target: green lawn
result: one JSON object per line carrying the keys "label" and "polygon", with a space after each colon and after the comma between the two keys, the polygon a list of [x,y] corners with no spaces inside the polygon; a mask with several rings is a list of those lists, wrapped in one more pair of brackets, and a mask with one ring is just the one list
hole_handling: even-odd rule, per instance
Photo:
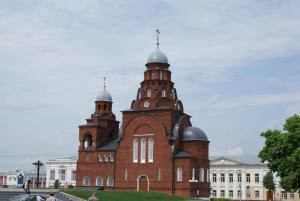
{"label": "green lawn", "polygon": [[65,190],[64,192],[87,200],[90,195],[91,197],[92,192],[96,192],[96,196],[98,197],[100,201],[180,201],[187,200],[187,198],[172,196],[166,195],[161,193],[153,192],[135,192],[115,191],[104,191],[80,190],[75,189],[71,190]]}

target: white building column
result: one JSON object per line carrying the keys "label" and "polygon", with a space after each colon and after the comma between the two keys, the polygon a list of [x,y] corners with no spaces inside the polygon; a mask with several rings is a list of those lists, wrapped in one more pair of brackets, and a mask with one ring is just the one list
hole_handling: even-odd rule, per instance
{"label": "white building column", "polygon": [[217,170],[216,173],[217,179],[216,183],[217,185],[217,189],[216,187],[217,192],[216,196],[218,197],[222,196],[220,194],[220,184],[221,180],[220,179],[221,175],[220,170]]}
{"label": "white building column", "polygon": [[247,199],[246,194],[246,173],[245,169],[241,171],[241,177],[242,179],[241,186],[242,200],[246,200]]}
{"label": "white building column", "polygon": [[225,178],[225,198],[229,198],[229,187],[228,189],[229,181],[229,173],[227,170],[224,172]]}

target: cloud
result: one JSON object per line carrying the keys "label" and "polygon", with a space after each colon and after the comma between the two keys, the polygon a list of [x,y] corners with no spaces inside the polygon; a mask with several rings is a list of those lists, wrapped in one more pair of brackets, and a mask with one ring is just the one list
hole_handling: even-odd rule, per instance
{"label": "cloud", "polygon": [[237,147],[233,148],[225,150],[212,149],[212,152],[211,150],[210,155],[215,156],[238,156],[243,155],[243,149],[240,147]]}

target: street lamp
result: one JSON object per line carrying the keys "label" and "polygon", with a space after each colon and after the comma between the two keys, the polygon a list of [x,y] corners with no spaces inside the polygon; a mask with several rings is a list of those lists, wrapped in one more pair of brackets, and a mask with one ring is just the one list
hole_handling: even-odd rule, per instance
{"label": "street lamp", "polygon": [[37,162],[31,163],[36,166],[37,166],[37,188],[39,188],[39,179],[40,167],[44,165],[39,159]]}

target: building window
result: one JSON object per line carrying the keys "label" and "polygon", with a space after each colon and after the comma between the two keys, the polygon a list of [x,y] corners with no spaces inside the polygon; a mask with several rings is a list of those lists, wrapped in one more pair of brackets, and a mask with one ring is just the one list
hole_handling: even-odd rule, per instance
{"label": "building window", "polygon": [[221,182],[223,182],[224,184],[225,180],[225,174],[222,173],[221,176]]}
{"label": "building window", "polygon": [[255,191],[255,198],[259,198],[259,191]]}
{"label": "building window", "polygon": [[241,198],[242,196],[241,191],[239,189],[237,192],[238,197]]}
{"label": "building window", "polygon": [[259,181],[259,174],[255,174],[255,182],[258,183]]}
{"label": "building window", "polygon": [[207,175],[206,173],[206,182],[210,182],[210,170],[208,168],[206,171]]}
{"label": "building window", "polygon": [[76,170],[73,170],[72,173],[72,180],[75,181],[76,179]]}
{"label": "building window", "polygon": [[182,173],[182,169],[183,168],[179,167],[177,169],[177,182],[182,182],[182,177],[183,177]]}
{"label": "building window", "polygon": [[134,139],[133,142],[133,163],[138,163],[138,139]]}
{"label": "building window", "polygon": [[55,180],[55,170],[50,170],[50,179],[51,181]]}
{"label": "building window", "polygon": [[212,194],[214,198],[215,197],[217,196],[217,191],[215,190],[214,189]]}
{"label": "building window", "polygon": [[64,182],[65,178],[66,170],[64,169],[60,169],[59,172],[59,180],[63,180]]}
{"label": "building window", "polygon": [[155,79],[156,77],[155,73],[153,71],[152,75],[152,79]]}
{"label": "building window", "polygon": [[250,174],[246,174],[246,182],[250,182]]}
{"label": "building window", "polygon": [[238,177],[238,182],[239,182],[243,181],[241,179],[241,174],[239,172]]}
{"label": "building window", "polygon": [[213,173],[213,178],[212,178],[214,183],[217,182],[217,174],[215,173]]}
{"label": "building window", "polygon": [[106,155],[104,155],[105,162],[109,162],[108,156]]}
{"label": "building window", "polygon": [[98,162],[102,162],[103,160],[102,156],[99,154],[98,157]]}
{"label": "building window", "polygon": [[148,141],[148,162],[152,163],[153,161],[153,146],[154,142],[153,138],[150,138]]}
{"label": "building window", "polygon": [[146,161],[146,140],[147,139],[143,138],[141,140],[141,151],[140,156],[141,154],[140,159],[140,163],[145,163]]}
{"label": "building window", "polygon": [[229,190],[229,197],[233,197],[233,190]]}
{"label": "building window", "polygon": [[203,182],[204,182],[204,175],[205,177],[204,173],[204,169],[202,167],[200,170],[200,174],[199,172],[200,176],[200,181]]}
{"label": "building window", "polygon": [[157,180],[160,181],[161,181],[161,169],[159,168],[157,172]]}
{"label": "building window", "polygon": [[101,177],[97,177],[96,180],[96,186],[103,186],[103,178]]}
{"label": "building window", "polygon": [[231,172],[229,175],[229,182],[232,183],[233,181],[233,174]]}
{"label": "building window", "polygon": [[151,97],[151,90],[147,90],[147,96],[150,97]]}
{"label": "building window", "polygon": [[107,182],[107,186],[113,186],[114,185],[114,181],[113,177],[108,177]]}
{"label": "building window", "polygon": [[114,162],[114,158],[113,154],[110,154],[110,161],[113,162]]}
{"label": "building window", "polygon": [[166,90],[162,90],[162,97],[166,97]]}
{"label": "building window", "polygon": [[287,195],[285,191],[282,191],[281,194],[281,198],[286,199],[287,197]]}
{"label": "building window", "polygon": [[160,80],[164,79],[163,78],[163,75],[161,70],[160,72]]}
{"label": "building window", "polygon": [[225,191],[223,190],[221,190],[221,195],[219,196],[224,197],[225,195]]}
{"label": "building window", "polygon": [[89,177],[85,176],[83,179],[83,186],[90,186],[90,181]]}
{"label": "building window", "polygon": [[127,181],[128,177],[128,171],[126,167],[124,175],[124,180]]}

